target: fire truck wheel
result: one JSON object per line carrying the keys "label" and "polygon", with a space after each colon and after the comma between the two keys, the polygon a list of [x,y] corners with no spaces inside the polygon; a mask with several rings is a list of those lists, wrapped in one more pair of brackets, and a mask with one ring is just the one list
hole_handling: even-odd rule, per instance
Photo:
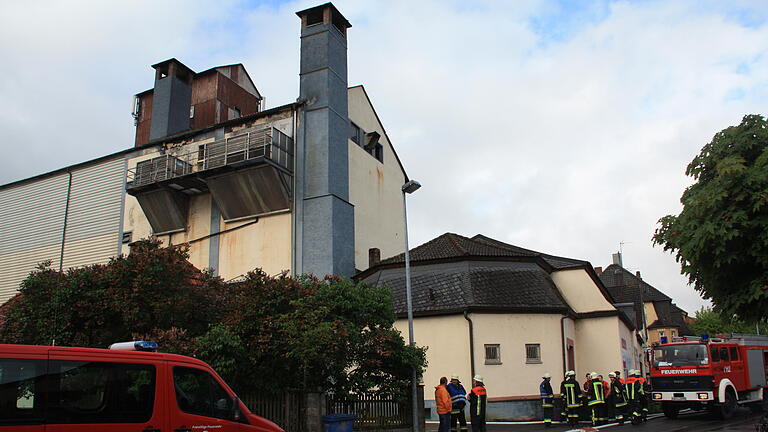
{"label": "fire truck wheel", "polygon": [[722,404],[715,406],[715,413],[722,419],[729,419],[732,417],[736,407],[736,397],[734,392],[732,388],[728,388],[725,393],[725,400]]}
{"label": "fire truck wheel", "polygon": [[664,403],[662,406],[663,412],[666,417],[670,419],[674,419],[677,418],[679,411],[679,407],[672,404]]}

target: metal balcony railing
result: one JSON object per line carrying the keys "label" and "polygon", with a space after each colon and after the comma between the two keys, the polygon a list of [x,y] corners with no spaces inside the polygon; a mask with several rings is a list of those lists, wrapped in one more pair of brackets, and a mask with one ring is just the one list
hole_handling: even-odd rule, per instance
{"label": "metal balcony railing", "polygon": [[200,145],[196,151],[178,155],[172,154],[167,154],[137,163],[135,168],[128,170],[127,181],[127,187],[134,188],[195,173],[251,160],[262,158],[270,160],[292,173],[293,168],[294,146],[292,139],[277,129],[272,127],[254,129],[217,141]]}

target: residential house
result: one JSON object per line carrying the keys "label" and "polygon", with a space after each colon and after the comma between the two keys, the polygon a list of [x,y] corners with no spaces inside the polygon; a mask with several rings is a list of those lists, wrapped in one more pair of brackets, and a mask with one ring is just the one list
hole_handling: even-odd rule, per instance
{"label": "residential house", "polygon": [[[605,288],[589,262],[541,253],[508,244],[480,235],[469,238],[454,233],[446,233],[410,251],[415,342],[427,348],[428,366],[423,379],[425,384],[436,385],[440,377],[458,373],[467,386],[474,374],[484,375],[490,398],[489,419],[528,419],[537,417],[540,406],[538,386],[544,373],[550,373],[556,389],[567,370],[575,369],[580,380],[587,372],[596,371],[606,376],[610,371],[638,368],[642,358],[642,348],[631,320],[613,306],[614,300]],[[370,284],[388,286],[393,292],[398,329],[408,336],[404,265],[404,253],[379,262],[373,261],[370,267],[355,277]]]}

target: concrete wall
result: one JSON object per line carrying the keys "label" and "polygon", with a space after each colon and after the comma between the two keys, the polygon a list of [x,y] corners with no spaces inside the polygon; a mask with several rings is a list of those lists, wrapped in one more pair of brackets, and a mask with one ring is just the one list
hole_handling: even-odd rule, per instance
{"label": "concrete wall", "polygon": [[593,280],[589,276],[586,270],[582,269],[576,269],[572,270],[564,270],[553,272],[551,276],[556,285],[567,302],[575,312],[580,313],[598,311],[615,310],[611,303],[607,300]]}
{"label": "concrete wall", "polygon": [[368,269],[368,249],[373,248],[380,248],[382,259],[404,252],[403,223],[403,208],[401,187],[405,182],[405,175],[397,161],[391,145],[384,132],[384,128],[379,122],[362,86],[349,88],[349,119],[367,132],[377,131],[381,136],[379,142],[383,145],[384,155],[382,163],[350,139],[348,143],[349,150],[350,202],[355,206],[355,267],[360,270]]}

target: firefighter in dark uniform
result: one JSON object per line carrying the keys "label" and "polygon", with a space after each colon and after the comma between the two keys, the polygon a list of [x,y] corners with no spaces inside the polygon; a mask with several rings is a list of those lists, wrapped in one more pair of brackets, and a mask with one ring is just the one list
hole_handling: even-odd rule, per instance
{"label": "firefighter in dark uniform", "polygon": [[609,377],[611,381],[610,385],[609,402],[613,408],[615,418],[618,422],[623,424],[625,420],[625,414],[627,403],[624,386],[616,375],[615,373],[610,373]]}
{"label": "firefighter in dark uniform", "polygon": [[561,384],[560,389],[560,393],[563,400],[563,409],[562,418],[567,419],[568,425],[572,427],[578,424],[581,391],[579,383],[575,380],[575,371],[566,371],[565,379]]}
{"label": "firefighter in dark uniform", "polygon": [[543,379],[540,385],[540,394],[542,402],[543,414],[543,420],[546,427],[551,427],[552,423],[552,419],[554,412],[554,394],[550,383],[551,377],[550,373],[545,373],[542,378]]}
{"label": "firefighter in dark uniform", "polygon": [[467,423],[465,417],[464,409],[467,402],[466,395],[466,391],[462,385],[457,374],[452,374],[450,383],[447,385],[447,389],[451,398],[452,405],[451,416],[451,432],[468,432]]}
{"label": "firefighter in dark uniform", "polygon": [[631,417],[632,424],[639,424],[642,420],[641,396],[644,390],[643,389],[642,384],[635,375],[636,370],[630,370],[629,375],[625,381],[625,388],[627,396],[628,408],[628,413]]}
{"label": "firefighter in dark uniform", "polygon": [[587,397],[587,404],[591,411],[592,426],[596,426],[604,423],[607,419],[605,412],[605,390],[598,374],[593,371],[590,376],[591,377],[589,391],[586,395]]}
{"label": "firefighter in dark uniform", "polygon": [[487,394],[483,381],[483,377],[479,375],[475,375],[473,378],[472,388],[469,395],[470,411],[470,417],[473,432],[486,432],[486,416]]}
{"label": "firefighter in dark uniform", "polygon": [[636,370],[638,378],[642,386],[643,391],[641,397],[640,404],[641,402],[641,413],[643,422],[647,421],[647,416],[649,413],[649,396],[651,392],[650,380],[642,377],[639,370]]}

